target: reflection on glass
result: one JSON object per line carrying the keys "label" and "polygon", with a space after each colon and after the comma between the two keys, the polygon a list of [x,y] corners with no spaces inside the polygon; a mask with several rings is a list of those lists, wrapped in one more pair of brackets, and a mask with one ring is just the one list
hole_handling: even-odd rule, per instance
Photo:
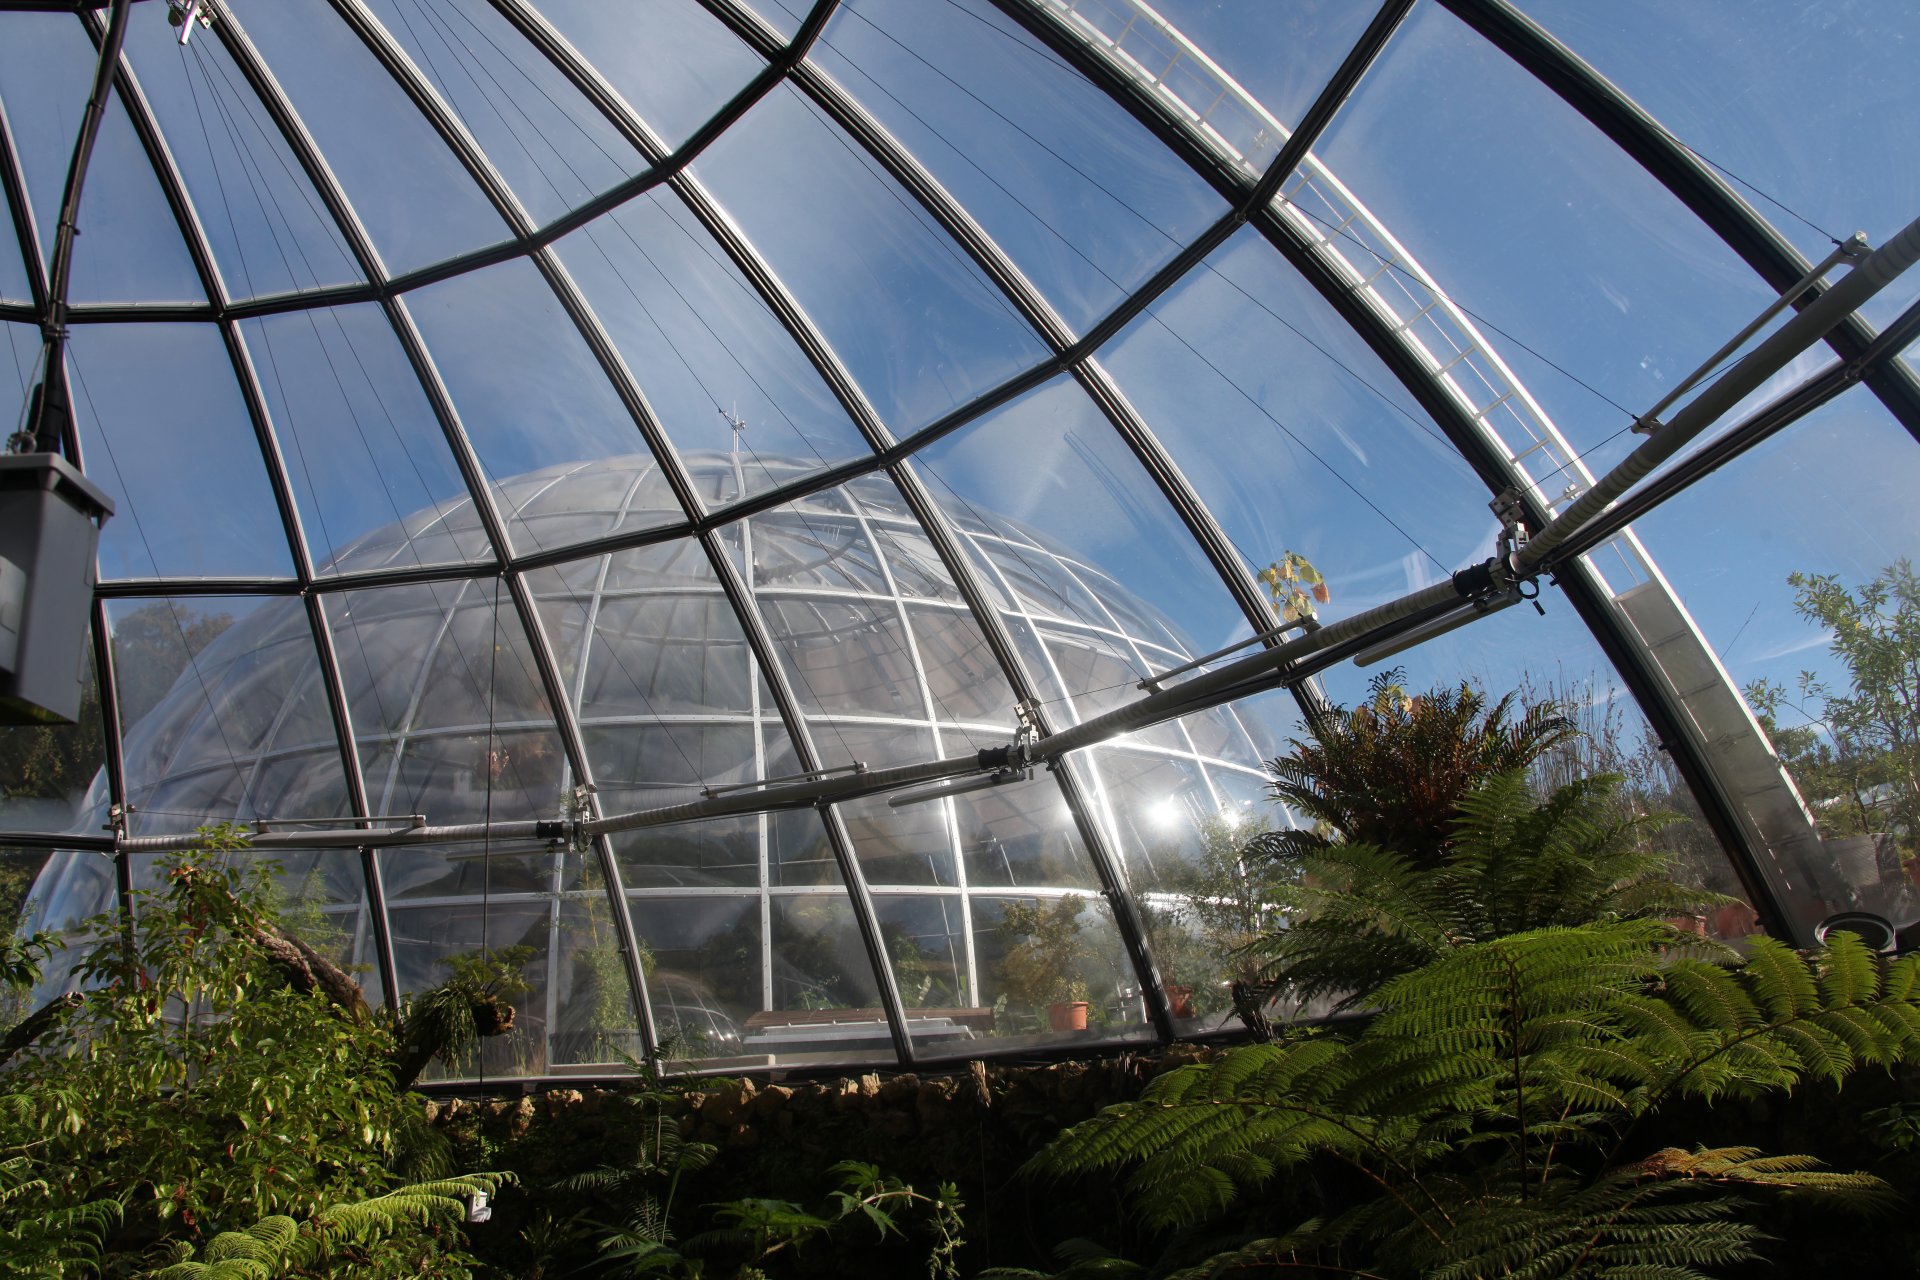
{"label": "reflection on glass", "polygon": [[972,904],[973,940],[983,1004],[994,1009],[996,1033],[1040,1044],[1141,1038],[1150,1035],[1139,987],[1103,898],[1071,894],[1027,897],[975,897]]}

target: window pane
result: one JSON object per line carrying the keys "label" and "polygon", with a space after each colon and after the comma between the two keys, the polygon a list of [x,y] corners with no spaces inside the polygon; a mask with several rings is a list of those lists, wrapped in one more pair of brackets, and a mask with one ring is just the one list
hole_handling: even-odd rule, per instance
{"label": "window pane", "polygon": [[714,496],[716,505],[780,484],[812,470],[867,454],[867,445],[816,370],[763,300],[680,202],[650,193],[564,239],[558,251],[600,318],[656,417],[691,469],[732,479]]}
{"label": "window pane", "polygon": [[895,434],[907,433],[1041,358],[1045,349],[995,289],[882,171],[808,104],[785,86],[778,88],[704,153],[694,168],[812,318]]}
{"label": "window pane", "polygon": [[719,22],[691,0],[643,0],[611,7],[588,0],[539,0],[538,9],[636,111],[670,148],[676,147],[759,72],[765,64]]}
{"label": "window pane", "polygon": [[150,833],[181,832],[224,820],[346,816],[352,812],[337,741],[305,610],[295,598],[121,600],[109,604],[128,802],[134,807],[134,829]]}
{"label": "window pane", "polygon": [[379,569],[482,558],[488,554],[486,540],[443,434],[382,311],[371,305],[286,313],[241,325],[280,445],[313,560],[320,572]]}
{"label": "window pane", "polygon": [[104,772],[105,756],[102,713],[95,673],[94,652],[90,637],[84,651],[76,656],[82,671],[82,694],[74,725],[0,725],[0,829],[16,831],[96,833],[106,824],[111,801]]}
{"label": "window pane", "polygon": [[391,274],[420,267],[505,239],[508,229],[455,155],[347,25],[328,7],[298,4],[243,2],[231,8],[271,68],[359,215]]}
{"label": "window pane", "polygon": [[983,3],[931,5],[903,0],[865,0],[842,5],[810,56],[838,81],[910,151],[982,226],[1073,328],[1082,331],[1226,211],[1227,205],[1203,180],[1115,102]]}
{"label": "window pane", "polygon": [[[1005,1038],[997,1048],[1024,1042],[1037,1046],[1150,1038],[1139,988],[1104,900],[1092,895],[1070,894],[1039,897],[974,897],[971,901],[974,947],[983,1005],[994,1008],[994,1034]],[[1080,1016],[1070,1007],[1075,1001],[1088,1006]],[[1084,1016],[1084,1030],[1072,1025]]]}
{"label": "window pane", "polygon": [[496,167],[536,222],[547,222],[645,167],[647,162],[574,86],[496,10],[476,0],[367,0],[368,6]]}
{"label": "window pane", "polygon": [[136,19],[129,26],[125,49],[199,218],[229,296],[241,299],[357,281],[361,276],[346,241],[279,130],[217,38],[191,41],[183,57],[175,29],[162,22]]}
{"label": "window pane", "polygon": [[420,289],[406,298],[479,460],[494,487],[515,543],[532,552],[685,516],[667,509],[658,492],[664,487],[641,435],[593,354],[534,265],[516,260]]}

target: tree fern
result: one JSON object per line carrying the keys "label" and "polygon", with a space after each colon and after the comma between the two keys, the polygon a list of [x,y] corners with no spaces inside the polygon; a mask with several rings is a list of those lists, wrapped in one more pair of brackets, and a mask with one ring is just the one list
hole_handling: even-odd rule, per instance
{"label": "tree fern", "polygon": [[1523,772],[1510,771],[1487,778],[1478,790],[1458,798],[1451,842],[1430,863],[1401,850],[1364,843],[1326,843],[1299,858],[1300,883],[1289,892],[1290,926],[1248,948],[1303,999],[1341,995],[1344,1006],[1359,1002],[1392,977],[1433,961],[1455,947],[1516,932],[1616,918],[1646,918],[1688,912],[1726,900],[1706,890],[1678,886],[1663,878],[1668,858],[1650,842],[1666,815],[1622,815],[1615,798],[1620,779],[1612,774],[1576,781],[1535,803]]}
{"label": "tree fern", "polygon": [[[1755,1252],[1748,1202],[1785,1190],[1865,1203],[1883,1191],[1875,1178],[1821,1170],[1803,1156],[1765,1156],[1744,1147],[1628,1157],[1640,1121],[1677,1097],[1710,1098],[1788,1090],[1807,1077],[1837,1081],[1859,1066],[1920,1058],[1920,958],[1884,965],[1850,934],[1810,957],[1760,938],[1748,963],[1734,970],[1667,950],[1673,933],[1653,920],[1543,929],[1458,947],[1375,991],[1379,1015],[1351,1042],[1320,1034],[1234,1050],[1151,1081],[1139,1101],[1113,1107],[1063,1134],[1028,1167],[1038,1177],[1124,1172],[1124,1190],[1148,1225],[1168,1229],[1219,1220],[1286,1169],[1315,1170],[1332,1160],[1374,1190],[1287,1244],[1287,1254],[1406,1275],[1691,1276]],[[1249,1269],[1272,1241],[1225,1250]]]}
{"label": "tree fern", "polygon": [[334,1255],[349,1251],[358,1261],[349,1273],[369,1274],[367,1258],[389,1244],[436,1223],[453,1224],[463,1220],[475,1196],[493,1196],[509,1175],[472,1174],[402,1187],[369,1199],[326,1207],[303,1224],[286,1215],[271,1215],[243,1230],[218,1233],[196,1254],[191,1245],[177,1242],[171,1264],[151,1273],[152,1280],[273,1280],[285,1276],[310,1274]]}

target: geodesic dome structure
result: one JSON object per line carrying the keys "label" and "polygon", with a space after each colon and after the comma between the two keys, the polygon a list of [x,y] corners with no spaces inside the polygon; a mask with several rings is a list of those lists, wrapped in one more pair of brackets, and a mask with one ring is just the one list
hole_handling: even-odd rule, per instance
{"label": "geodesic dome structure", "polygon": [[[671,1041],[710,1065],[917,1061],[1171,1037],[1214,1023],[1221,966],[1186,972],[1178,905],[1246,821],[1288,822],[1261,801],[1260,770],[1320,700],[1352,702],[1385,663],[1411,688],[1463,680],[1570,695],[1691,814],[1715,877],[1786,937],[1846,908],[1910,917],[1899,708],[1857,732],[1834,708],[1887,683],[1834,642],[1847,618],[1896,617],[1914,536],[1920,389],[1906,360],[1919,288],[1884,255],[1920,206],[1906,11],[1784,6],[1771,28],[1747,7],[1431,0],[1366,9],[1073,0],[849,0],[806,7],[724,0],[228,0],[195,7],[0,0],[0,171],[16,243],[0,246],[0,315],[25,416],[51,377],[72,405],[60,445],[117,503],[100,547],[89,728],[6,730],[0,842],[51,859],[35,896],[41,920],[65,925],[150,878],[153,859],[210,821],[247,823],[323,933],[386,1000],[437,981],[457,956],[519,949],[529,1029],[476,1066],[490,1077],[582,1070]],[[1891,278],[1760,369],[1632,492],[1610,495],[1606,477],[1857,274]],[[1385,614],[1564,518],[1565,548],[1520,587]],[[1256,573],[1300,559],[1325,576],[1324,644],[1282,627]],[[124,30],[82,199],[62,217],[68,165],[98,58]],[[1088,1030],[1055,1029],[1036,944],[1052,923],[1093,1010]],[[63,298],[58,227],[78,225]]]}

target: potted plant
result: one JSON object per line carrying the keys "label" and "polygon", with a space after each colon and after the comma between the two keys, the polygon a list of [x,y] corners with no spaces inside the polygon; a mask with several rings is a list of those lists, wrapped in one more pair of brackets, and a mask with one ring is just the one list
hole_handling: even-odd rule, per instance
{"label": "potted plant", "polygon": [[1009,1003],[1035,1010],[1045,1009],[1050,1027],[1055,1031],[1085,1030],[1090,1005],[1086,969],[1093,956],[1092,944],[1084,935],[1083,915],[1087,900],[1081,895],[1067,895],[1050,903],[1043,900],[1007,902],[998,932],[1010,940],[999,967],[1002,989]]}

